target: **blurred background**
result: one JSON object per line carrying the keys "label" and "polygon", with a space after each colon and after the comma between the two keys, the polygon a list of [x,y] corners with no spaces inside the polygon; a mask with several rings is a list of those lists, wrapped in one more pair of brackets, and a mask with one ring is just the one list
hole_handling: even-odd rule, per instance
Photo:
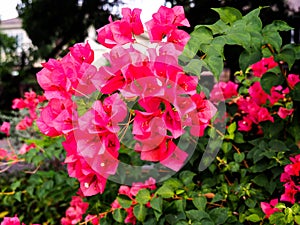
{"label": "blurred background", "polygon": [[[299,33],[300,33],[300,0],[121,0],[4,0],[0,0],[0,112],[4,112],[11,110],[11,103],[14,98],[22,96],[24,92],[30,89],[40,92],[39,88],[36,82],[35,75],[41,68],[41,62],[45,62],[50,58],[55,58],[65,55],[69,47],[78,42],[89,40],[90,45],[100,53],[105,51],[105,48],[96,43],[96,30],[104,25],[108,23],[108,17],[112,14],[115,18],[119,17],[121,7],[142,8],[142,20],[145,22],[150,19],[152,14],[158,9],[160,5],[165,5],[169,7],[176,5],[180,5],[184,6],[187,17],[191,24],[187,31],[191,32],[194,26],[200,24],[209,24],[213,23],[219,19],[218,14],[210,8],[229,6],[237,8],[244,14],[260,6],[269,6],[261,11],[261,18],[264,24],[268,24],[274,20],[285,20],[288,24],[295,28],[290,32],[286,32],[282,34],[284,43],[300,43]],[[229,59],[226,66],[232,71],[238,69],[234,62]],[[226,50],[234,53],[240,49],[231,48]]]}

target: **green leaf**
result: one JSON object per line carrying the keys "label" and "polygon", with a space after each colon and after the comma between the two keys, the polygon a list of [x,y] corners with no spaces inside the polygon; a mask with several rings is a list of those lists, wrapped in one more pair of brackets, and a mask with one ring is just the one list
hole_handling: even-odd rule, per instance
{"label": "green leaf", "polygon": [[296,59],[300,59],[300,45],[297,45],[293,44],[293,48],[295,52],[295,55]]}
{"label": "green leaf", "polygon": [[239,58],[239,62],[240,68],[244,71],[251,65],[257,62],[261,59],[262,56],[261,51],[253,49],[251,51],[245,50],[240,54]]}
{"label": "green leaf", "polygon": [[150,202],[151,208],[161,213],[162,212],[163,202],[162,198],[160,197],[154,197],[156,198],[152,198]]}
{"label": "green leaf", "polygon": [[247,220],[253,222],[258,222],[262,219],[256,214],[252,214],[252,215],[246,217]]}
{"label": "green leaf", "polygon": [[269,31],[263,30],[263,44],[269,44],[278,52],[279,52],[282,44],[282,39],[280,35],[277,31],[271,31],[273,32]]}
{"label": "green leaf", "polygon": [[291,69],[296,59],[296,54],[294,49],[292,45],[285,45],[281,50],[280,52],[275,58],[276,61],[282,61],[287,63],[289,67],[289,69]]}
{"label": "green leaf", "polygon": [[262,174],[259,175],[252,179],[253,182],[258,185],[262,187],[266,187],[269,183],[269,181],[266,175]]}
{"label": "green leaf", "polygon": [[264,27],[264,31],[268,32],[279,31],[288,31],[294,28],[292,28],[292,27],[288,25],[285,21],[278,20],[274,20],[271,24],[269,24]]}
{"label": "green leaf", "polygon": [[267,72],[262,76],[261,81],[261,86],[264,91],[268,94],[270,95],[271,88],[274,86],[276,86],[282,84],[284,81],[284,76],[283,78],[282,74],[276,74],[272,72]]}
{"label": "green leaf", "polygon": [[186,214],[189,219],[193,221],[200,221],[204,219],[208,219],[211,220],[211,219],[208,213],[205,212],[201,210],[188,210],[190,211],[186,211]]}
{"label": "green leaf", "polygon": [[207,201],[206,197],[202,196],[197,197],[193,198],[193,203],[198,210],[202,210],[204,211],[206,207]]}
{"label": "green leaf", "polygon": [[181,220],[186,220],[186,216],[185,216],[184,212],[180,212],[176,214],[168,214],[166,215],[166,219],[169,225],[170,224],[177,224],[177,222],[179,222]]}
{"label": "green leaf", "polygon": [[202,66],[207,67],[206,63],[202,60],[198,59],[191,59],[185,67],[184,65],[184,70],[186,74],[193,75],[195,75],[200,76],[200,75],[202,71]]}
{"label": "green leaf", "polygon": [[179,175],[180,180],[182,181],[184,185],[189,186],[192,182],[193,184],[193,179],[196,174],[193,172],[186,170],[187,171],[182,171]]}
{"label": "green leaf", "polygon": [[209,69],[213,74],[216,79],[219,80],[220,75],[222,72],[224,67],[223,63],[223,59],[221,55],[207,55],[207,56],[204,60],[207,65],[208,65]]}
{"label": "green leaf", "polygon": [[134,206],[133,212],[138,221],[139,221],[143,222],[145,219],[147,214],[147,210],[146,206],[142,204],[137,204],[139,205]]}
{"label": "green leaf", "polygon": [[213,209],[209,212],[210,216],[215,223],[216,225],[225,224],[226,221],[228,217],[228,209],[226,208],[215,208]]}
{"label": "green leaf", "polygon": [[294,88],[292,92],[293,99],[296,101],[300,101],[300,82],[298,83],[294,86]]}
{"label": "green leaf", "polygon": [[228,127],[227,130],[229,134],[234,134],[234,132],[235,132],[237,127],[236,122],[231,123]]}
{"label": "green leaf", "polygon": [[161,186],[156,192],[157,195],[159,195],[164,198],[170,198],[174,196],[174,190],[171,188],[165,185]]}
{"label": "green leaf", "polygon": [[230,7],[224,7],[220,8],[211,8],[219,14],[220,18],[223,22],[231,24],[237,20],[242,19],[242,15],[240,11],[238,9]]}
{"label": "green leaf", "polygon": [[278,212],[274,213],[269,217],[269,219],[270,223],[273,224],[280,224],[278,223],[282,224],[283,221],[284,223],[284,215],[281,211],[280,213]]}
{"label": "green leaf", "polygon": [[[213,35],[218,34],[224,34],[226,33],[229,28],[230,30],[230,26],[225,23],[223,22],[225,21],[219,20],[217,22],[211,25],[205,25],[205,27],[209,28],[212,32]],[[203,26],[202,24],[201,26]]]}
{"label": "green leaf", "polygon": [[132,205],[132,201],[128,196],[124,195],[119,195],[118,197],[117,195],[117,200],[120,205],[124,208],[128,208]]}
{"label": "green leaf", "polygon": [[234,153],[234,158],[235,162],[240,163],[245,159],[245,155],[242,151],[242,153]]}
{"label": "green leaf", "polygon": [[232,31],[227,34],[224,36],[226,40],[226,44],[231,45],[239,45],[245,47],[243,48],[247,48],[248,47],[251,40],[251,37],[249,33],[244,31],[243,29],[239,29],[239,30]]}
{"label": "green leaf", "polygon": [[222,147],[221,147],[223,151],[225,154],[231,151],[232,147],[232,146],[231,142],[223,142],[222,145]]}
{"label": "green leaf", "polygon": [[298,215],[297,214],[294,218],[295,222],[298,224],[300,224],[300,216]]}
{"label": "green leaf", "polygon": [[189,62],[189,60],[193,59],[196,55],[199,50],[201,44],[206,43],[208,44],[209,43],[213,40],[213,36],[210,30],[210,29],[207,28],[203,26],[196,28],[195,29],[190,35],[191,36],[190,39],[185,47],[183,52],[179,57],[179,61],[185,62]]}
{"label": "green leaf", "polygon": [[251,199],[253,198],[249,198],[245,200],[245,204],[250,208],[254,208],[257,202],[256,201],[256,200]]}
{"label": "green leaf", "polygon": [[11,188],[14,192],[19,186],[20,188],[21,182],[20,180],[19,180],[17,181],[16,181],[10,185]]}
{"label": "green leaf", "polygon": [[178,188],[183,188],[183,183],[178,179],[174,178],[170,178],[164,182],[164,186],[165,185],[169,187],[174,190],[174,191],[180,189]]}
{"label": "green leaf", "polygon": [[20,192],[16,192],[14,195],[14,197],[17,201],[21,202],[21,198],[22,192],[18,191]]}
{"label": "green leaf", "polygon": [[268,144],[271,150],[278,152],[281,151],[287,151],[289,150],[284,142],[277,139],[272,139]]}
{"label": "green leaf", "polygon": [[136,196],[136,201],[141,204],[145,204],[149,202],[150,198],[150,193],[148,189],[143,189],[139,190],[139,191]]}
{"label": "green leaf", "polygon": [[115,220],[120,223],[122,223],[124,220],[126,216],[126,213],[124,209],[118,208],[114,210],[112,214],[114,219]]}
{"label": "green leaf", "polygon": [[260,32],[260,31],[262,28],[262,22],[260,18],[259,17],[260,12],[260,8],[256,8],[258,9],[255,9],[250,12],[243,17],[242,20],[246,22],[246,26],[247,31],[251,31]]}

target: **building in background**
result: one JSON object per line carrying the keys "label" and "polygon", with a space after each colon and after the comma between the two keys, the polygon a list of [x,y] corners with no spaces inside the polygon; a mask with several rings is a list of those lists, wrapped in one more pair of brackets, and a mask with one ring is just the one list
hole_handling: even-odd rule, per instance
{"label": "building in background", "polygon": [[22,20],[19,18],[15,18],[11,19],[0,21],[0,32],[1,32],[11,37],[12,37],[16,38],[17,42],[17,53],[21,58],[21,55],[23,51],[26,52],[31,48],[33,47],[32,43],[28,36],[26,32],[22,27]]}

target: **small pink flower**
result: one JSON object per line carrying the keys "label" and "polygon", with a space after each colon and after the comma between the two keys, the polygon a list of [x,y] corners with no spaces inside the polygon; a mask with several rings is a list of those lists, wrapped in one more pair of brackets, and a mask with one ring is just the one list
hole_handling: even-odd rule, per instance
{"label": "small pink flower", "polygon": [[73,47],[70,47],[70,54],[80,63],[87,62],[85,63],[91,64],[94,60],[94,52],[91,48],[88,42],[86,44],[80,43],[75,44]]}
{"label": "small pink flower", "polygon": [[280,106],[278,113],[277,113],[279,117],[282,117],[280,118],[284,119],[288,116],[292,115],[294,111],[294,109],[289,109],[281,107]]}
{"label": "small pink flower", "polygon": [[8,137],[10,134],[10,123],[8,122],[3,122],[3,123],[0,128],[0,132],[2,132],[6,134]]}
{"label": "small pink flower", "polygon": [[143,26],[141,21],[140,16],[142,10],[137,8],[135,8],[132,10],[129,8],[122,8],[122,12],[121,12],[123,17],[122,20],[126,21],[129,23],[133,34],[138,35],[139,35],[145,32],[144,31]]}
{"label": "small pink flower", "polygon": [[92,215],[88,214],[85,218],[85,221],[88,221],[94,225],[98,225],[99,223],[99,217],[96,215]]}
{"label": "small pink flower", "polygon": [[291,202],[289,203],[294,204],[296,202],[295,197],[295,196],[298,192],[297,188],[296,190],[294,183],[293,185],[293,182],[289,182],[284,185],[285,189],[285,190],[284,194],[281,195],[280,201]]}
{"label": "small pink flower", "polygon": [[252,123],[253,123],[251,119],[246,116],[244,116],[242,120],[238,121],[238,129],[239,131],[243,131],[247,132],[251,130],[252,128]]}
{"label": "small pink flower", "polygon": [[19,155],[20,153],[21,155],[26,153],[30,151],[32,149],[36,147],[37,146],[33,143],[32,143],[29,145],[28,146],[25,142],[21,147],[19,151]]}
{"label": "small pink flower", "polygon": [[[4,219],[1,223],[0,225],[21,225],[19,218],[16,216],[12,217],[4,217]],[[23,222],[22,225],[25,225]]]}
{"label": "small pink flower", "polygon": [[293,74],[289,74],[287,78],[287,80],[289,84],[293,89],[295,85],[299,82],[300,82],[300,80],[299,75]]}
{"label": "small pink flower", "polygon": [[30,127],[31,127],[33,123],[33,119],[26,116],[16,125],[16,130],[25,130]]}
{"label": "small pink flower", "polygon": [[[152,19],[145,24],[149,33],[150,39],[152,41],[161,41],[166,35],[169,42],[176,43],[180,45],[184,45],[187,41],[189,35],[184,31],[178,31],[177,28],[179,26],[185,26],[189,27],[190,25],[184,14],[184,10],[182,6],[176,6],[172,8],[164,7],[166,6],[161,6],[157,13],[153,14]],[[183,40],[183,43],[178,42]]]}
{"label": "small pink flower", "polygon": [[278,199],[273,199],[269,202],[271,203],[263,202],[261,202],[261,206],[262,210],[266,215],[266,218],[269,218],[273,213],[281,211],[277,208],[274,207],[278,204]]}
{"label": "small pink flower", "polygon": [[131,24],[124,20],[118,20],[113,22],[111,19],[110,23],[99,29],[96,31],[98,32],[97,41],[104,46],[108,48],[112,48],[117,45],[121,45],[134,42],[134,40],[132,36]]}
{"label": "small pink flower", "polygon": [[238,90],[238,84],[236,84],[231,81],[227,82],[222,82],[222,81],[216,84],[215,84],[210,94],[210,100],[214,102],[225,100],[233,97],[238,95],[237,88]]}
{"label": "small pink flower", "polygon": [[279,65],[278,64],[278,63],[274,61],[274,57],[272,56],[268,58],[264,58],[258,62],[252,65],[251,66],[252,72],[253,70],[253,75],[257,77],[262,77],[262,75],[268,71],[268,70],[273,68]]}
{"label": "small pink flower", "polygon": [[268,94],[264,92],[264,91],[261,86],[260,82],[254,82],[252,86],[249,89],[249,93],[252,98],[258,105],[262,105],[265,104],[268,98]]}

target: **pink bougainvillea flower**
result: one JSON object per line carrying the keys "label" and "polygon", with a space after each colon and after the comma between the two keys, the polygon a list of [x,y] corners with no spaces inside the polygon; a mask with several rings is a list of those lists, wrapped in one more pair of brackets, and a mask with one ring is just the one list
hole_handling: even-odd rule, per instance
{"label": "pink bougainvillea flower", "polygon": [[268,70],[273,68],[279,65],[278,64],[278,63],[274,61],[274,57],[272,56],[268,58],[264,58],[260,61],[250,66],[253,72],[253,75],[257,77],[262,77],[262,75],[268,71]]}
{"label": "pink bougainvillea flower", "polygon": [[78,196],[73,196],[72,199],[71,203],[70,201],[70,206],[66,211],[66,217],[63,217],[61,220],[61,224],[64,225],[72,225],[76,224],[82,220],[82,217],[83,215],[86,211],[89,205],[87,202],[83,202],[82,198]]}
{"label": "pink bougainvillea flower", "polygon": [[171,153],[169,156],[161,161],[159,162],[163,165],[173,170],[174,171],[179,171],[182,167],[183,166],[185,161],[188,157],[188,153],[187,153],[179,148],[175,143],[170,140],[167,144],[168,144],[168,149]]}
{"label": "pink bougainvillea flower", "polygon": [[274,122],[274,118],[271,115],[267,108],[264,108],[262,106],[257,114],[258,115],[257,118],[257,123],[259,123],[265,121],[269,121]]}
{"label": "pink bougainvillea flower", "polygon": [[284,194],[281,195],[280,200],[280,201],[291,202],[289,203],[294,204],[296,202],[295,195],[300,191],[298,190],[297,190],[295,186],[292,182],[289,182],[284,185],[285,189],[285,190]]}
{"label": "pink bougainvillea flower", "polygon": [[74,94],[77,96],[85,96],[90,94],[94,92],[96,89],[95,85],[92,83],[92,79],[97,73],[97,68],[94,66],[87,63],[83,62],[80,67],[78,73],[80,75],[78,79],[78,84],[76,85],[74,84],[73,88],[75,92]]}
{"label": "pink bougainvillea flower", "polygon": [[268,96],[268,98],[270,102],[270,106],[272,106],[280,100],[284,99],[284,94],[283,96],[282,89],[283,89],[282,86],[278,85],[279,86],[273,86],[270,91],[271,93],[272,94]]}
{"label": "pink bougainvillea flower", "polygon": [[166,127],[171,133],[173,138],[175,138],[175,139],[182,135],[184,133],[183,129],[183,125],[182,120],[179,115],[177,111],[169,104],[166,104],[166,108],[164,112],[162,117],[166,125]]}
{"label": "pink bougainvillea flower", "polygon": [[238,121],[238,129],[239,131],[243,131],[247,132],[251,130],[252,128],[252,120],[246,116],[244,116],[242,120]]}
{"label": "pink bougainvillea flower", "polygon": [[99,222],[100,218],[104,217],[100,215],[100,216],[88,214],[85,218],[85,222],[89,222],[94,225],[99,225]]}
{"label": "pink bougainvillea flower", "polygon": [[222,81],[216,84],[215,84],[210,94],[210,100],[214,102],[216,102],[232,98],[233,97],[238,95],[237,88],[238,90],[238,85],[231,81],[225,82]]}
{"label": "pink bougainvillea flower", "polygon": [[0,225],[22,225],[26,225],[23,223],[21,224],[21,223],[18,217],[16,216],[12,217],[4,217],[4,218]]}
{"label": "pink bougainvillea flower", "polygon": [[277,113],[280,118],[284,119],[288,116],[292,115],[294,111],[294,109],[289,109],[282,107],[280,107],[278,113]]}
{"label": "pink bougainvillea flower", "polygon": [[86,44],[82,43],[78,43],[74,45],[75,46],[69,48],[70,52],[70,53],[79,63],[83,63],[84,62],[90,64],[94,61],[94,52],[91,48],[88,42],[84,43]]}
{"label": "pink bougainvillea flower", "polygon": [[128,22],[129,23],[133,34],[138,35],[139,35],[145,32],[144,31],[143,26],[141,21],[140,16],[142,10],[137,8],[135,8],[132,10],[129,8],[122,8],[122,9],[121,13],[123,17],[122,20],[124,20]]}
{"label": "pink bougainvillea flower", "polygon": [[296,84],[300,82],[300,80],[299,75],[295,74],[289,74],[287,77],[287,81],[290,87],[294,88]]}
{"label": "pink bougainvillea flower", "polygon": [[99,29],[96,31],[98,32],[97,41],[104,46],[108,48],[112,48],[117,45],[121,45],[134,42],[134,40],[132,36],[132,33],[131,24],[124,20],[118,20],[113,22],[110,18],[110,23]]}
{"label": "pink bougainvillea flower", "polygon": [[33,119],[26,116],[16,125],[16,130],[25,130],[30,127],[31,127],[33,123]]}
{"label": "pink bougainvillea flower", "polygon": [[139,151],[141,155],[141,159],[144,160],[148,161],[155,162],[161,161],[165,159],[172,153],[172,149],[168,149],[167,144],[166,137],[163,141],[158,144],[154,144],[158,147],[152,148],[148,147],[148,146],[136,144],[135,149],[138,153]]}
{"label": "pink bougainvillea flower", "polygon": [[268,94],[264,92],[264,91],[261,86],[260,82],[257,81],[256,83],[255,81],[249,89],[249,93],[254,102],[255,102],[259,105],[267,104],[266,103],[268,98]]}
{"label": "pink bougainvillea flower", "polygon": [[179,48],[179,50],[183,50],[185,45],[186,45],[190,38],[190,35],[186,32],[182,30],[176,29],[171,31],[167,37],[167,42],[169,42],[174,43],[177,48]]}
{"label": "pink bougainvillea flower", "polygon": [[266,218],[269,218],[273,213],[281,211],[277,208],[274,207],[278,204],[278,199],[273,199],[269,202],[271,203],[263,202],[260,203],[260,204],[262,211],[266,214]]}
{"label": "pink bougainvillea flower", "polygon": [[0,132],[2,132],[6,134],[6,136],[9,136],[10,134],[10,123],[8,122],[3,122],[0,128]]}
{"label": "pink bougainvillea flower", "polygon": [[29,145],[28,146],[25,142],[21,147],[19,151],[19,155],[20,153],[21,155],[26,153],[30,151],[30,150],[35,148],[37,146],[33,143],[32,143]]}
{"label": "pink bougainvillea flower", "polygon": [[[156,14],[155,12],[152,17],[153,19],[145,23],[147,29],[149,33],[150,39],[152,41],[160,41],[166,36],[170,36],[171,32],[177,29],[178,26],[187,26],[189,27],[190,25],[184,14],[184,10],[182,6],[176,6],[172,8],[164,7],[166,6],[161,6]],[[174,36],[178,36],[176,37],[182,36],[182,34],[176,33],[177,34],[173,34],[173,40],[178,38],[174,38]],[[184,39],[185,41],[185,36]]]}
{"label": "pink bougainvillea flower", "polygon": [[13,100],[12,109],[22,109],[26,107],[27,107],[27,105],[24,101],[24,100],[20,98],[17,98]]}
{"label": "pink bougainvillea flower", "polygon": [[43,108],[41,112],[40,116],[37,120],[37,125],[41,132],[46,135],[52,137],[58,136],[69,131],[73,129],[73,126],[72,111],[74,108],[74,103],[70,100],[51,99],[46,107]]}

